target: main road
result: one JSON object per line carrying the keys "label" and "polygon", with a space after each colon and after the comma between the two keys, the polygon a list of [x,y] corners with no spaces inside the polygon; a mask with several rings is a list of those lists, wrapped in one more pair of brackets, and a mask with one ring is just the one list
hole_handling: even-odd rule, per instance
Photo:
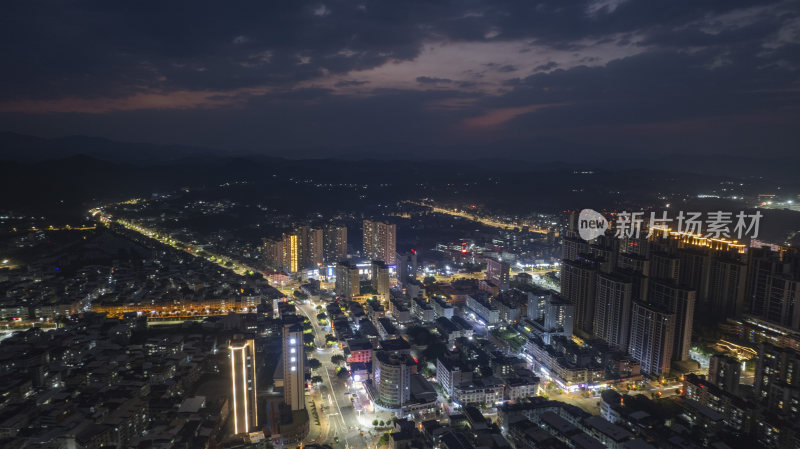
{"label": "main road", "polygon": [[503,221],[496,219],[478,216],[472,213],[456,209],[449,209],[425,203],[413,201],[405,201],[408,203],[429,208],[434,212],[462,218],[482,224],[486,226],[504,229],[510,229],[521,228],[527,226],[530,232],[546,234],[550,231],[540,228],[534,224],[526,221],[510,222]]}
{"label": "main road", "polygon": [[190,243],[179,241],[167,233],[146,227],[132,220],[128,220],[114,217],[110,214],[105,213],[101,208],[96,208],[89,211],[92,216],[97,218],[101,224],[106,225],[110,223],[114,223],[130,231],[136,232],[142,235],[178,250],[199,258],[205,258],[209,261],[240,275],[252,274],[260,271],[255,268],[235,261],[230,257],[213,253],[206,249]]}
{"label": "main road", "polygon": [[[327,425],[323,424],[322,433],[318,439],[308,443],[327,444],[336,447],[351,449],[363,449],[376,448],[379,435],[371,429],[359,422],[359,414],[351,400],[353,391],[349,379],[342,379],[336,375],[336,366],[330,361],[333,355],[340,353],[338,349],[328,347],[325,340],[326,330],[319,325],[316,316],[317,312],[312,302],[308,301],[302,304],[296,304],[299,311],[308,318],[312,325],[315,337],[314,343],[316,348],[315,352],[308,356],[315,358],[321,362],[321,368],[317,370],[324,381],[318,389],[318,410],[321,417],[327,421]],[[320,406],[324,406],[326,410],[322,411]]]}

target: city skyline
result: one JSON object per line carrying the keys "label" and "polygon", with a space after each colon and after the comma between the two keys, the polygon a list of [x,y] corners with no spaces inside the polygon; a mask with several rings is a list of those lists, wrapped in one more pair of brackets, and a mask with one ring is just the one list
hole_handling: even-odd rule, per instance
{"label": "city skyline", "polygon": [[548,0],[201,2],[40,1],[9,4],[0,31],[5,66],[0,78],[0,447],[11,449],[800,449],[800,4],[799,0]]}

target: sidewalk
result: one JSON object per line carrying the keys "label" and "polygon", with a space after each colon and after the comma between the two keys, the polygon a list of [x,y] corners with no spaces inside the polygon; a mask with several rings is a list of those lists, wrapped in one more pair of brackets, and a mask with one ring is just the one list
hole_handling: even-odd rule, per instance
{"label": "sidewalk", "polygon": [[[320,410],[320,403],[318,395],[313,394],[306,397],[306,409],[308,410],[309,418],[309,432],[305,440],[308,442],[319,442],[320,437],[324,438],[326,429],[324,428],[326,420],[323,414]],[[320,424],[317,424],[314,416],[312,404],[316,404],[316,409]]]}

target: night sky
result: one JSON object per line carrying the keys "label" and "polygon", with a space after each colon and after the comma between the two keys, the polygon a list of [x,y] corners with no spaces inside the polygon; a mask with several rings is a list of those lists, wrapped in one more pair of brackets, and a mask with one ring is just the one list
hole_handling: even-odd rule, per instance
{"label": "night sky", "polygon": [[126,141],[193,145],[278,156],[471,157],[485,156],[551,160],[596,155],[722,154],[780,158],[797,155],[800,118],[800,1],[672,0],[529,1],[245,1],[28,1],[8,3],[0,21],[3,68],[0,72],[0,130],[48,137],[83,135]]}

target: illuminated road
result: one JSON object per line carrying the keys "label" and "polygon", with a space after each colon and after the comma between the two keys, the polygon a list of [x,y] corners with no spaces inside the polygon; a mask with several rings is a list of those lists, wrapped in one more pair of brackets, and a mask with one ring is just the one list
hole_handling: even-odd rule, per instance
{"label": "illuminated road", "polygon": [[317,312],[314,307],[313,303],[296,304],[297,309],[310,320],[314,331],[316,351],[308,356],[320,361],[322,365],[320,369],[314,371],[324,379],[319,389],[319,398],[318,407],[323,405],[327,408],[323,411],[319,410],[320,418],[327,421],[327,426],[323,425],[323,435],[316,441],[309,441],[308,443],[328,444],[334,447],[354,449],[361,449],[376,448],[375,443],[379,435],[370,435],[368,426],[359,426],[358,415],[350,399],[350,390],[348,380],[339,378],[335,373],[336,367],[329,361],[333,355],[340,353],[338,349],[328,348],[325,341],[326,330],[319,326],[316,317]]}
{"label": "illuminated road", "polygon": [[549,232],[547,229],[542,229],[531,223],[525,222],[510,223],[494,219],[482,217],[457,209],[449,209],[422,203],[410,201],[406,201],[409,203],[424,207],[430,208],[433,212],[445,214],[470,220],[482,224],[486,226],[504,229],[511,229],[520,228],[527,226],[530,232],[545,234]]}
{"label": "illuminated road", "polygon": [[115,223],[127,229],[135,232],[169,246],[177,250],[185,252],[195,257],[203,258],[223,268],[240,275],[252,274],[260,270],[234,261],[228,257],[213,253],[204,248],[197,248],[197,245],[179,241],[175,239],[171,236],[143,226],[133,221],[117,218],[103,212],[101,208],[91,209],[90,214],[97,219],[103,224]]}
{"label": "illuminated road", "polygon": [[59,226],[53,226],[51,225],[46,227],[39,227],[33,226],[29,228],[18,228],[14,227],[11,231],[14,232],[23,233],[39,231],[84,231],[95,230],[97,226],[73,226],[69,225]]}

